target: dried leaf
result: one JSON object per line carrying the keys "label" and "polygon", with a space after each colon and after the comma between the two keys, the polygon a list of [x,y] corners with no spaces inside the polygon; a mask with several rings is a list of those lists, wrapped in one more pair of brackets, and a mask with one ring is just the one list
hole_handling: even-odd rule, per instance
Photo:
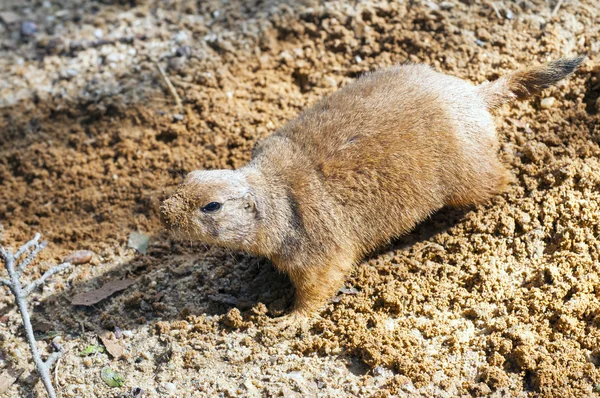
{"label": "dried leaf", "polygon": [[75,265],[79,265],[88,263],[92,260],[93,252],[88,250],[79,250],[70,254],[64,258],[63,262],[67,262],[72,264]]}
{"label": "dried leaf", "polygon": [[111,387],[121,387],[124,385],[125,379],[119,374],[110,368],[105,366],[101,371],[101,377],[104,382]]}
{"label": "dried leaf", "polygon": [[61,336],[61,332],[57,331],[49,331],[46,333],[41,334],[37,336],[36,335],[36,340],[48,340],[53,339],[57,336]]}
{"label": "dried leaf", "polygon": [[104,352],[104,348],[98,345],[88,345],[85,349],[80,352],[80,356],[86,356],[98,353],[100,353]]}
{"label": "dried leaf", "polygon": [[329,300],[332,303],[339,303],[345,294],[346,295],[356,295],[360,292],[355,288],[354,287],[346,288],[348,287],[343,287],[338,291],[342,294],[337,295]]}
{"label": "dried leaf", "polygon": [[129,235],[128,243],[128,247],[135,249],[142,254],[146,254],[149,243],[150,236],[133,231]]}
{"label": "dried leaf", "polygon": [[116,359],[120,358],[124,352],[124,348],[122,345],[115,337],[112,333],[104,329],[99,335],[101,340],[109,354]]}
{"label": "dried leaf", "polygon": [[356,288],[352,287],[348,288],[346,287],[344,287],[340,289],[340,291],[342,294],[351,295],[357,295],[359,292]]}
{"label": "dried leaf", "polygon": [[125,289],[132,285],[136,281],[133,279],[125,279],[121,280],[112,281],[108,282],[98,289],[79,294],[73,297],[71,301],[73,305],[81,305],[90,306],[95,304],[105,299],[113,294],[117,292]]}
{"label": "dried leaf", "polygon": [[43,321],[36,321],[32,322],[33,331],[43,332],[47,332],[51,330],[52,330],[53,324]]}
{"label": "dried leaf", "polygon": [[3,372],[0,376],[0,394],[4,393],[11,387],[24,371],[24,369],[9,368]]}
{"label": "dried leaf", "polygon": [[235,306],[239,303],[237,298],[233,296],[228,294],[216,293],[217,294],[212,294],[208,295],[208,298],[213,301],[229,305]]}

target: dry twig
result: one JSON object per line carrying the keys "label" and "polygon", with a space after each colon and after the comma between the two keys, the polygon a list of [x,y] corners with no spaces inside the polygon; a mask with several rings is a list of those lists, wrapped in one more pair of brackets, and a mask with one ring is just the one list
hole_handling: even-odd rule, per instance
{"label": "dry twig", "polygon": [[[25,244],[14,254],[9,250],[0,245],[0,256],[8,273],[9,279],[4,278],[0,278],[0,284],[9,288],[14,297],[15,302],[21,315],[27,338],[37,370],[50,398],[56,398],[56,394],[52,385],[50,374],[50,370],[54,364],[62,355],[64,351],[62,347],[57,343],[53,343],[53,346],[57,351],[52,354],[44,361],[41,358],[35,338],[27,306],[27,299],[34,289],[42,285],[49,277],[70,267],[71,263],[64,263],[54,267],[45,272],[41,277],[24,286],[20,279],[25,268],[36,258],[40,251],[46,247],[46,241],[39,243],[40,235],[38,232],[32,240]],[[26,255],[24,259],[20,258]]]}
{"label": "dry twig", "polygon": [[166,74],[164,70],[157,61],[153,61],[162,77],[167,85],[170,92],[174,98],[178,109],[182,109],[183,108],[181,99],[177,93],[177,92],[175,88]]}
{"label": "dry twig", "polygon": [[553,17],[555,16],[562,5],[563,4],[563,0],[559,0],[556,5],[552,12],[551,13],[551,17]]}
{"label": "dry twig", "polygon": [[495,2],[491,0],[490,5],[494,11],[498,19],[501,20],[503,19],[501,14]]}

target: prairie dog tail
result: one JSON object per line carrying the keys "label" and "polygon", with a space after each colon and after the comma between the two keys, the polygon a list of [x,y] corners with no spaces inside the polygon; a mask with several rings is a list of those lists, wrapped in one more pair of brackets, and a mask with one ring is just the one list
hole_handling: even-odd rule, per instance
{"label": "prairie dog tail", "polygon": [[573,58],[562,58],[543,65],[517,71],[508,75],[502,77],[492,82],[486,82],[478,86],[477,85],[478,93],[485,103],[488,109],[493,110],[501,105],[512,101],[516,99],[521,100],[528,98],[555,84],[575,71],[584,60],[586,56],[580,56]]}

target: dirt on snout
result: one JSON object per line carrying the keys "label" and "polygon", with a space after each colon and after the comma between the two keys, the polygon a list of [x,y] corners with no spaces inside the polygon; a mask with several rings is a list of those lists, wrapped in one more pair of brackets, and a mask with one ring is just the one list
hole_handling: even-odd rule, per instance
{"label": "dirt on snout", "polygon": [[[33,319],[44,325],[38,343],[45,356],[53,351],[50,343],[57,333],[66,352],[52,375],[60,397],[188,397],[243,396],[578,397],[598,395],[600,355],[600,1],[351,1],[232,0],[0,1],[0,224],[3,244],[14,249],[40,231],[50,244],[25,276],[34,278],[75,250],[93,250],[93,260],[55,277],[32,297]],[[369,70],[405,62],[425,62],[436,69],[480,84],[520,67],[578,53],[589,57],[577,74],[529,102],[505,106],[496,113],[502,157],[516,178],[507,192],[488,205],[464,211],[444,209],[414,231],[356,266],[340,293],[313,317],[311,327],[277,333],[270,319],[283,313],[294,295],[290,282],[265,260],[171,238],[161,230],[157,206],[191,169],[240,167],[248,161],[254,142],[272,133],[304,108]],[[43,387],[35,375],[20,320],[7,289],[0,291],[0,367],[26,370],[4,394],[7,398],[44,396]],[[137,282],[92,306],[72,306],[71,297],[127,278]],[[102,330],[113,332],[110,342],[124,349],[82,355],[88,345],[101,345]],[[131,231],[151,236],[145,256],[127,246]],[[106,365],[126,378],[124,387],[110,388],[100,377]],[[157,68],[159,63],[183,102],[181,109]]]}

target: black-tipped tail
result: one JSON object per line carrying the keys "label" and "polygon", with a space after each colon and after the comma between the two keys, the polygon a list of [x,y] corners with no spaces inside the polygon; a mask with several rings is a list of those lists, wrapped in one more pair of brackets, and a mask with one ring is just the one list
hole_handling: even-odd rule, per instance
{"label": "black-tipped tail", "polygon": [[493,82],[484,83],[478,87],[480,95],[489,109],[493,109],[503,104],[516,99],[521,100],[526,99],[539,93],[543,90],[550,87],[571,74],[579,67],[586,57],[584,56],[570,58],[562,58],[543,65],[512,73]]}

